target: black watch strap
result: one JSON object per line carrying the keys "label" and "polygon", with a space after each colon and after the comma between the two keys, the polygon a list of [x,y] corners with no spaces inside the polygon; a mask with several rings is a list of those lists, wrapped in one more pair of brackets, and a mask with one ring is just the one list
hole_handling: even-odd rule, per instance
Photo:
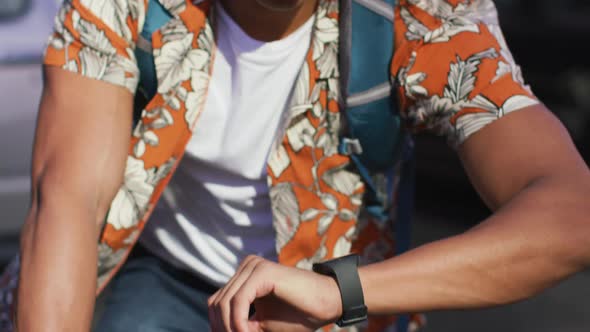
{"label": "black watch strap", "polygon": [[357,324],[367,319],[367,309],[364,302],[364,298],[361,284],[358,272],[359,256],[353,254],[313,265],[313,271],[320,274],[332,276],[336,281],[340,291],[342,302],[342,315],[336,324],[341,327]]}

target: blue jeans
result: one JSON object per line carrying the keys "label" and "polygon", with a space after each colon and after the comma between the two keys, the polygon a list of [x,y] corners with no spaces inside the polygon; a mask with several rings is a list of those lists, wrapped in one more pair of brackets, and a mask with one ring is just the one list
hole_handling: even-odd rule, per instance
{"label": "blue jeans", "polygon": [[217,289],[201,280],[188,272],[176,268],[158,258],[138,245],[131,254],[128,260],[97,300],[93,326],[93,332],[184,332],[204,332],[209,331],[207,300]]}

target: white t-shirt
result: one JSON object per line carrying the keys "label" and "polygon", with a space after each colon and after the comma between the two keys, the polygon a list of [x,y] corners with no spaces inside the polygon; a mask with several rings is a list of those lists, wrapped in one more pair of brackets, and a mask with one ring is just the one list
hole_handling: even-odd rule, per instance
{"label": "white t-shirt", "polygon": [[142,244],[161,258],[179,267],[189,269],[214,285],[223,285],[233,276],[241,260],[251,253],[276,260],[275,241],[266,175],[266,162],[271,146],[275,140],[294,84],[309,48],[314,18],[310,19],[296,31],[281,40],[270,42],[257,41],[246,34],[218,4],[218,48],[214,60],[213,74],[205,107],[186,150],[185,156],[162,197],[140,239]]}

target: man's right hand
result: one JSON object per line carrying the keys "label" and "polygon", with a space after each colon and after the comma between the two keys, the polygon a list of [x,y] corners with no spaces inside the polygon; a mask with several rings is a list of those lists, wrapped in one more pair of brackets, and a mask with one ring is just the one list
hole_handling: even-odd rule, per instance
{"label": "man's right hand", "polygon": [[126,89],[71,73],[56,67],[46,67],[45,72],[45,85],[41,101],[34,146],[32,172],[32,198],[31,207],[21,237],[21,271],[18,293],[17,324],[19,332],[36,331],[86,331],[90,329],[95,299],[97,260],[97,242],[102,224],[110,204],[123,180],[124,168],[130,139],[133,95]]}

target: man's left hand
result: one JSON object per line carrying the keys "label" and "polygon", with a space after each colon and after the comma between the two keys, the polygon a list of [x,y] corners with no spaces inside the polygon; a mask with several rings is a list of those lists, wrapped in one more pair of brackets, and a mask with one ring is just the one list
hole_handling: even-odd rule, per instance
{"label": "man's left hand", "polygon": [[[233,277],[228,283],[209,298],[209,316],[212,332],[238,332],[283,331],[304,332],[313,331],[336,320],[340,317],[342,307],[339,289],[333,278],[305,270],[283,266],[255,256],[249,256],[242,263]],[[249,318],[249,309],[252,304],[255,308],[255,314]]]}

